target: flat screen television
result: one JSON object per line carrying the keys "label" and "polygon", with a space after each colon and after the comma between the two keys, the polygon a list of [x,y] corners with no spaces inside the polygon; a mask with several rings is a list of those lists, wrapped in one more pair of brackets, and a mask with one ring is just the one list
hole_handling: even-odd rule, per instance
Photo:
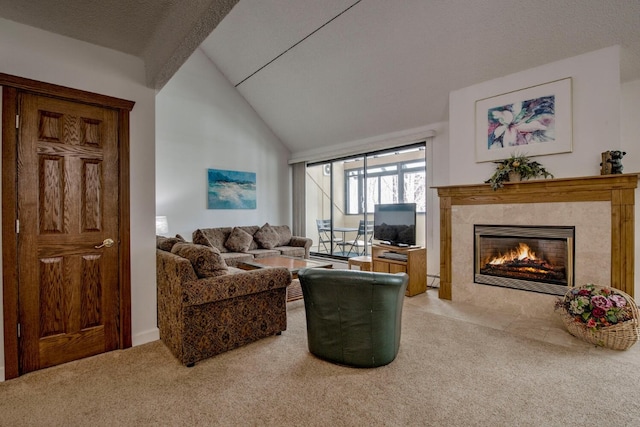
{"label": "flat screen television", "polygon": [[379,204],[374,206],[374,239],[379,240],[383,243],[398,246],[411,246],[416,244],[416,203],[398,203],[396,204]]}

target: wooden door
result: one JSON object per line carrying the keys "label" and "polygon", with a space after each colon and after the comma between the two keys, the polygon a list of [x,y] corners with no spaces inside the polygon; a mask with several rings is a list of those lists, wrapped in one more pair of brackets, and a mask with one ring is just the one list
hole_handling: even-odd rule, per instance
{"label": "wooden door", "polygon": [[[20,374],[116,349],[119,345],[119,243],[118,114],[116,110],[23,93],[18,98],[20,115],[17,160],[18,278],[20,337],[19,342]],[[115,244],[98,247],[107,239],[115,240]]]}

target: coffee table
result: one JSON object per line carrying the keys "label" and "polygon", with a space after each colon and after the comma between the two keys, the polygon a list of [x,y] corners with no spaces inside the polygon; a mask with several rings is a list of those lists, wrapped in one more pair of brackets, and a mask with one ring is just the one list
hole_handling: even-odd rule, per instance
{"label": "coffee table", "polygon": [[328,262],[311,260],[307,259],[288,256],[272,256],[270,257],[259,258],[249,261],[245,261],[238,264],[239,268],[247,270],[275,267],[286,267],[291,273],[293,278],[296,279],[299,270],[305,268],[331,268],[333,267],[332,263]]}

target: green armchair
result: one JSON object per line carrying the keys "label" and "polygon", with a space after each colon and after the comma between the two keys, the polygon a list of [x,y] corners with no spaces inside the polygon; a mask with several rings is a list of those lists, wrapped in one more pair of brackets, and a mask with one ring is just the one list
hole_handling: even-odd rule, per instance
{"label": "green armchair", "polygon": [[302,269],[298,274],[303,293],[306,316],[308,344],[309,351],[317,357],[339,364],[365,368],[385,365],[393,361],[398,353],[400,342],[403,301],[408,281],[408,275],[404,273],[393,274],[352,270],[310,269]]}

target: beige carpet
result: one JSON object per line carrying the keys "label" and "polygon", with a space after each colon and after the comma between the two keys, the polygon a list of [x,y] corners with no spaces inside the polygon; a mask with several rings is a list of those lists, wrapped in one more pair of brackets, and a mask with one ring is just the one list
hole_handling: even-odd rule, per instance
{"label": "beige carpet", "polygon": [[289,327],[281,336],[269,338],[198,363],[194,368],[181,367],[160,341],[106,354],[29,374],[0,384],[0,426],[222,425],[227,426],[481,426],[640,426],[640,346],[621,352],[580,346],[569,348],[528,339],[493,329],[430,313],[414,301],[405,305],[400,353],[394,362],[384,367],[367,370],[336,366],[313,357],[307,352],[303,300],[288,303]]}

